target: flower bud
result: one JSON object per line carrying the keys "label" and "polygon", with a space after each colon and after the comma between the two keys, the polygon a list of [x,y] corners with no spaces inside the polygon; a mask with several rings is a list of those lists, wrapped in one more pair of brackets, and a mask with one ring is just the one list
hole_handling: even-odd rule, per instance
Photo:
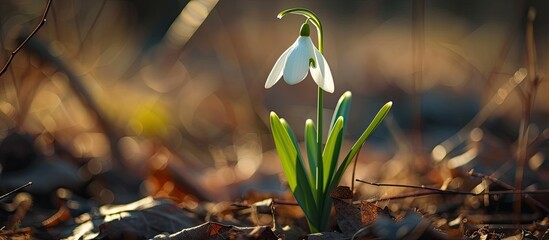
{"label": "flower bud", "polygon": [[300,36],[310,36],[310,27],[308,23],[303,23],[305,24],[302,24],[300,31]]}

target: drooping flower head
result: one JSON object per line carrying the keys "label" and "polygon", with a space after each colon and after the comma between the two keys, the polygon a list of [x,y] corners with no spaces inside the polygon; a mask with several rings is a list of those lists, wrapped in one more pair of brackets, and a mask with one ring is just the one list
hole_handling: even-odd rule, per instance
{"label": "drooping flower head", "polygon": [[269,88],[278,82],[282,76],[287,84],[293,85],[298,83],[305,79],[309,70],[313,79],[319,87],[328,92],[333,93],[334,91],[334,84],[332,75],[328,64],[323,55],[314,45],[310,37],[310,28],[307,22],[301,26],[300,35],[294,43],[279,57],[269,75],[265,84],[265,88]]}

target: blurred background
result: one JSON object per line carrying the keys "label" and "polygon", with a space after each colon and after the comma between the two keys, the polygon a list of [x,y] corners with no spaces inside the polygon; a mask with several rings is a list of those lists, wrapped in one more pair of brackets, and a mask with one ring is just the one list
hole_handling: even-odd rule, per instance
{"label": "blurred background", "polygon": [[[440,185],[445,182],[456,188],[465,183],[458,174],[473,169],[513,181],[520,125],[528,104],[520,99],[537,91],[527,126],[529,144],[526,171],[542,172],[547,168],[549,125],[549,85],[531,83],[549,74],[549,2],[540,0],[522,1],[334,1],[168,0],[164,1],[114,0],[85,1],[75,0],[54,0],[47,14],[47,21],[15,57],[6,72],[0,76],[0,132],[1,190],[6,191],[29,181],[35,182],[27,191],[44,196],[65,188],[102,204],[127,202],[146,195],[169,196],[191,206],[199,200],[217,201],[238,199],[253,191],[284,195],[282,171],[269,129],[268,116],[270,110],[287,119],[301,140],[305,119],[316,117],[316,87],[310,77],[294,87],[281,82],[267,90],[262,87],[275,61],[297,38],[303,17],[290,15],[281,20],[275,18],[279,11],[292,7],[308,7],[320,17],[325,30],[325,55],[334,76],[336,91],[325,95],[325,113],[328,120],[340,95],[349,89],[353,97],[345,147],[350,148],[385,101],[393,101],[393,108],[384,123],[366,143],[358,159],[355,178],[371,181]],[[1,65],[39,22],[47,2],[43,0],[0,0]],[[355,189],[364,197],[391,194],[393,190],[359,186]],[[546,173],[524,182],[524,187],[546,182]],[[352,166],[341,185],[351,185]],[[534,34],[532,39],[526,35],[529,23]],[[528,57],[528,52],[535,52],[535,64]],[[533,41],[535,50],[526,46]]]}

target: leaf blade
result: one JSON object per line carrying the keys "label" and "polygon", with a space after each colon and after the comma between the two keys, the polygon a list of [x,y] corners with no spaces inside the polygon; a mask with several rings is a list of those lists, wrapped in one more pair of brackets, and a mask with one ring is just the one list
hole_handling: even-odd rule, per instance
{"label": "leaf blade", "polygon": [[[339,99],[333,114],[329,129],[331,130],[339,117],[343,117],[346,120],[348,119],[348,114],[350,110],[350,106],[352,97],[352,95],[350,91],[346,91]],[[347,121],[345,121],[343,126],[343,130],[345,133],[346,123]]]}
{"label": "leaf blade", "polygon": [[352,160],[356,155],[366,140],[373,132],[379,125],[388,113],[392,106],[392,102],[388,102],[380,109],[374,118],[354,145],[344,159],[342,163],[339,167],[332,180],[328,189],[331,190],[335,188],[341,179],[342,176],[348,166]]}
{"label": "leaf blade", "polygon": [[345,121],[341,115],[335,123],[333,128],[328,137],[324,150],[322,158],[323,162],[323,168],[325,173],[323,181],[324,191],[328,187],[330,182],[332,179],[338,163],[342,140],[343,140],[343,126]]}
{"label": "leaf blade", "polygon": [[317,177],[317,170],[318,170],[317,166],[319,161],[318,154],[318,146],[316,142],[317,138],[317,131],[313,120],[307,119],[305,126],[305,140],[308,157],[308,162],[311,175],[312,182],[313,182],[316,189],[319,189]]}
{"label": "leaf blade", "polygon": [[309,220],[310,221],[317,221],[316,204],[313,196],[314,190],[310,187],[308,175],[307,175],[295,137],[285,120],[281,119],[273,112],[271,112],[270,121],[275,145],[281,161],[290,189]]}

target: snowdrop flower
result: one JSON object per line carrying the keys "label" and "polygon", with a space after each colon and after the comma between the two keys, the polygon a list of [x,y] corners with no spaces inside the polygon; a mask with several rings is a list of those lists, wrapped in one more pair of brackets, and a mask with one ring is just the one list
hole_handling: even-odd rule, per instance
{"label": "snowdrop flower", "polygon": [[328,92],[333,93],[334,91],[334,84],[331,72],[328,63],[318,49],[314,46],[310,36],[310,29],[308,23],[304,23],[301,28],[300,35],[293,45],[292,45],[279,57],[269,75],[265,84],[265,88],[269,88],[276,84],[283,75],[285,82],[293,86],[306,78],[308,70],[310,70],[313,79],[319,87]]}

